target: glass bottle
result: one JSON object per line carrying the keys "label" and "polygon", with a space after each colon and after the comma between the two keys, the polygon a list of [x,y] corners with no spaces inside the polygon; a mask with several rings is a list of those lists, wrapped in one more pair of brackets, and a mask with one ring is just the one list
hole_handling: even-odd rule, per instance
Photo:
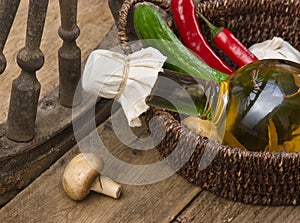
{"label": "glass bottle", "polygon": [[223,144],[227,144],[231,146],[256,151],[277,151],[281,150],[294,151],[300,151],[300,64],[285,60],[271,59],[267,59],[254,62],[239,69],[225,81],[220,83],[193,78],[188,76],[165,72],[159,78],[156,85],[151,94],[146,100],[148,105],[199,117],[205,119],[211,119],[212,124],[217,131],[217,140]]}

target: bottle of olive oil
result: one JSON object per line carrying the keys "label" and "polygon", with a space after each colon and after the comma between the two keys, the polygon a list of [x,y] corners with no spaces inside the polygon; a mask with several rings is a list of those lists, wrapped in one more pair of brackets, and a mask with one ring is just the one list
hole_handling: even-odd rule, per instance
{"label": "bottle of olive oil", "polygon": [[292,152],[300,150],[300,64],[284,60],[270,59],[253,62],[239,69],[225,81],[220,83],[192,78],[190,79],[184,75],[173,77],[171,73],[165,74],[158,79],[156,87],[152,90],[152,95],[147,98],[147,102],[149,105],[170,110],[189,115],[198,116],[204,119],[211,119],[211,121],[217,131],[218,139],[221,143],[235,147],[242,148],[254,151],[277,151],[284,150]]}

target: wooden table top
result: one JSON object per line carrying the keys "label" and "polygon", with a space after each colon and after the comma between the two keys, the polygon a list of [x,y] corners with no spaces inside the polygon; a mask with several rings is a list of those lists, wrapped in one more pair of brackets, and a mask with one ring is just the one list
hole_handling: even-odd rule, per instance
{"label": "wooden table top", "polygon": [[[299,206],[272,206],[253,205],[245,204],[228,200],[218,197],[210,192],[202,189],[189,183],[179,175],[175,174],[167,178],[155,183],[143,185],[130,185],[123,184],[123,191],[120,198],[116,200],[112,198],[92,192],[83,201],[74,201],[67,197],[63,190],[61,182],[63,172],[65,167],[74,156],[80,152],[79,148],[75,146],[31,184],[0,210],[0,218],[1,222],[57,222],[64,223],[83,222],[87,223],[98,222],[104,223],[119,222],[193,222],[198,222],[208,223],[212,222],[221,223],[234,222],[238,223],[259,222],[285,223],[300,222],[299,214],[300,210]],[[159,156],[158,152],[154,149],[147,151],[137,151],[123,144],[116,135],[112,125],[112,119],[116,116],[122,115],[122,111],[118,110],[115,114],[98,128],[97,132],[105,145],[115,157],[132,164],[143,164],[152,163],[158,160]],[[145,136],[147,132],[145,128],[140,128],[134,132],[141,137]],[[132,139],[125,144],[129,145],[136,139]]]}

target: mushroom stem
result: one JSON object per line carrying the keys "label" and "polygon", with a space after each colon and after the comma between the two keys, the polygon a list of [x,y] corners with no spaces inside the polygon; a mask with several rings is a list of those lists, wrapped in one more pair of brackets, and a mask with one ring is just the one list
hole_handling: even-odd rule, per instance
{"label": "mushroom stem", "polygon": [[104,176],[100,176],[96,178],[92,185],[90,190],[106,195],[114,198],[117,199],[120,197],[122,190],[122,186],[114,181],[108,177]]}
{"label": "mushroom stem", "polygon": [[100,172],[103,167],[103,161],[101,157],[96,154],[88,153],[81,153],[73,158],[70,162],[66,167],[63,174],[62,183],[63,188],[68,196],[74,200],[81,200],[85,198],[89,194],[90,190],[107,195],[116,199],[119,198],[122,190],[122,186],[111,179],[105,176],[101,176]]}

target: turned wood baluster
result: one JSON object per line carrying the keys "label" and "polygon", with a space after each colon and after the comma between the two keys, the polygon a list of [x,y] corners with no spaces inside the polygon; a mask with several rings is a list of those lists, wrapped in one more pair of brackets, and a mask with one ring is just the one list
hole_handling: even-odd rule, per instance
{"label": "turned wood baluster", "polygon": [[[76,44],[76,40],[80,34],[80,30],[76,23],[77,21],[77,0],[59,0],[60,5],[61,17],[61,26],[58,31],[59,35],[63,40],[63,44],[58,53],[59,59],[59,98],[60,102],[63,106],[70,107],[78,105],[80,102],[80,97],[76,96],[76,98],[74,98],[75,91],[81,77],[81,52],[80,48]],[[80,92],[81,88],[76,89]],[[80,95],[80,93],[77,92],[76,95]],[[75,99],[73,102],[73,98]]]}
{"label": "turned wood baluster", "polygon": [[40,48],[41,41],[45,20],[48,4],[48,0],[30,0],[27,24],[25,47],[20,50],[17,56],[17,62],[22,70],[20,76],[13,81],[11,93],[10,104],[7,122],[7,137],[15,141],[23,142],[33,139],[34,135],[34,130],[39,96],[41,87],[36,77],[36,71],[42,67],[44,63],[44,56]]}
{"label": "turned wood baluster", "polygon": [[9,33],[16,14],[17,10],[19,6],[20,0],[0,0],[0,25],[1,29],[0,34],[0,74],[3,73],[6,67],[6,59],[3,53],[3,50]]}

